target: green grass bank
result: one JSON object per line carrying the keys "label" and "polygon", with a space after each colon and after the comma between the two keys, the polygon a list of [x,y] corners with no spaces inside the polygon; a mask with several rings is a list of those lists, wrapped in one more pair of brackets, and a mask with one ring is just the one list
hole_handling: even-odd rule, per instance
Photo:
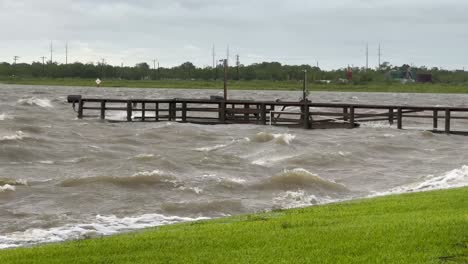
{"label": "green grass bank", "polygon": [[[457,85],[451,84],[411,84],[389,83],[371,83],[363,85],[345,84],[318,84],[310,83],[307,88],[311,91],[326,91],[349,92],[393,92],[416,93],[468,93],[468,85],[464,84]],[[196,89],[222,89],[223,85],[222,81],[159,80],[130,80],[104,79],[101,87],[120,87],[143,88],[173,88]],[[230,81],[228,87],[232,90],[296,90],[298,91],[302,89],[302,82],[294,81]],[[11,84],[36,85],[67,86],[72,86],[95,87],[95,79],[83,79],[61,78],[56,79],[42,78],[18,78],[16,79],[0,79],[0,83]]]}
{"label": "green grass bank", "polygon": [[0,251],[0,263],[178,263],[468,263],[468,188],[456,189],[373,198],[299,209],[277,211],[252,215],[245,215],[213,220],[158,227],[116,236]]}

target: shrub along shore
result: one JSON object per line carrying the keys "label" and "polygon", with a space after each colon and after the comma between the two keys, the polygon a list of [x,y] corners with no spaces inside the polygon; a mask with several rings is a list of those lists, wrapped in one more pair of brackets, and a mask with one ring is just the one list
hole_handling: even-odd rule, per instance
{"label": "shrub along shore", "polygon": [[212,220],[163,226],[114,236],[38,246],[37,247],[0,250],[0,263],[468,263],[468,187],[456,189],[396,195],[350,201],[298,209],[285,210],[249,215],[244,215]]}
{"label": "shrub along shore", "polygon": [[[356,85],[354,84],[335,84],[337,83],[324,84],[308,83],[308,91],[324,91],[347,92],[387,92],[410,93],[468,93],[468,85],[458,84],[420,84],[416,83],[408,84],[395,83],[373,83]],[[195,89],[223,89],[223,81],[179,80],[133,80],[103,79],[100,87],[120,87],[143,88],[172,88]],[[228,81],[228,89],[233,90],[273,90],[302,91],[302,81]],[[63,78],[54,79],[50,78],[18,78],[16,79],[0,79],[0,83],[9,84],[32,85],[63,86],[71,86],[96,87],[95,79]]]}

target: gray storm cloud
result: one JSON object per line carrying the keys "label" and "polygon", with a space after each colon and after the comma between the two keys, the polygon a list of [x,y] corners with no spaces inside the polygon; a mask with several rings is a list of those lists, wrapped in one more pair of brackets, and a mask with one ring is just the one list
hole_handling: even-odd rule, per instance
{"label": "gray storm cloud", "polygon": [[377,65],[377,47],[380,42],[383,50],[383,60],[396,64],[413,63],[417,65],[438,66],[453,69],[464,67],[468,56],[462,56],[468,37],[465,28],[468,24],[468,2],[451,0],[445,1],[385,1],[363,0],[319,1],[295,0],[291,1],[265,0],[255,1],[161,0],[157,1],[135,0],[130,1],[50,0],[37,1],[29,0],[0,0],[0,22],[2,26],[0,37],[0,61],[10,61],[15,54],[24,62],[38,61],[40,56],[49,56],[49,41],[53,40],[55,57],[58,62],[64,62],[64,51],[65,41],[69,42],[71,60],[85,62],[95,62],[103,58],[109,63],[131,65],[156,58],[165,66],[172,66],[189,60],[200,66],[211,65],[211,47],[215,43],[217,57],[226,56],[226,46],[230,45],[231,57],[240,54],[242,63],[247,64],[262,61],[278,61],[289,64],[314,64],[318,61],[323,68],[335,68],[350,65],[363,66],[365,61],[365,45],[369,42],[371,66]]}

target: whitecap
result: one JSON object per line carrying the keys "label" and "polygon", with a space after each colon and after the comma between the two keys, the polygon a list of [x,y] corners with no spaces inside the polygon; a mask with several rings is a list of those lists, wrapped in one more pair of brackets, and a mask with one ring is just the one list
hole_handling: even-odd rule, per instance
{"label": "whitecap", "polygon": [[218,145],[206,147],[202,147],[194,149],[194,150],[202,152],[208,152],[220,149],[225,147],[228,145],[222,144],[218,144]]}
{"label": "whitecap", "polygon": [[0,141],[10,141],[21,140],[25,138],[26,136],[24,132],[20,131],[15,131],[17,132],[13,135],[9,135],[3,136],[0,137]]}
{"label": "whitecap", "polygon": [[380,196],[384,195],[404,193],[411,192],[417,192],[435,190],[455,188],[463,187],[468,186],[468,166],[465,165],[460,168],[447,172],[442,175],[438,176],[430,175],[425,177],[423,181],[396,187],[388,191],[384,192],[377,192],[372,194],[371,196]]}
{"label": "whitecap", "polygon": [[0,186],[0,193],[3,192],[14,191],[16,190],[15,186],[9,185],[11,184],[5,184],[7,185]]}
{"label": "whitecap", "polygon": [[114,215],[106,216],[97,215],[91,224],[68,224],[63,226],[46,229],[35,228],[24,231],[0,235],[0,249],[5,248],[9,248],[32,245],[40,243],[48,243],[57,242],[95,237],[105,236],[128,231],[145,228],[183,222],[206,220],[210,218],[204,217],[193,218],[174,216],[167,216],[159,214],[145,214],[140,216],[126,217],[120,218]]}
{"label": "whitecap", "polygon": [[329,197],[318,197],[312,194],[309,194],[303,190],[298,190],[296,191],[289,191],[283,192],[279,194],[273,198],[273,208],[278,209],[287,209],[305,207],[309,206],[329,203],[339,201],[338,199],[333,199]]}
{"label": "whitecap", "polygon": [[49,99],[41,98],[32,97],[28,98],[20,99],[16,102],[21,105],[37,106],[45,108],[49,108],[53,107],[50,100]]}

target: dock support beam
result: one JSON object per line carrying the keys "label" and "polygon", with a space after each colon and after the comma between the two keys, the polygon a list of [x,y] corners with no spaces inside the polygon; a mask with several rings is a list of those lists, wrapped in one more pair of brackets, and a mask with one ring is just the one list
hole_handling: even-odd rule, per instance
{"label": "dock support beam", "polygon": [[133,110],[132,103],[131,101],[127,101],[127,121],[130,122],[132,121],[132,114]]}
{"label": "dock support beam", "polygon": [[344,121],[348,121],[349,120],[348,113],[348,107],[344,107],[343,110],[343,119]]}
{"label": "dock support beam", "polygon": [[84,101],[81,99],[80,98],[78,105],[79,105],[78,108],[78,118],[81,119],[83,118],[83,111]]}
{"label": "dock support beam", "polygon": [[309,106],[306,100],[304,106],[304,110],[303,123],[304,129],[310,129],[310,124],[309,119],[310,113]]}
{"label": "dock support beam", "polygon": [[266,104],[262,103],[261,106],[261,123],[262,125],[266,125]]}
{"label": "dock support beam", "polygon": [[159,103],[155,103],[155,120],[156,122],[159,121]]}
{"label": "dock support beam", "polygon": [[436,130],[438,129],[438,112],[439,111],[435,110],[433,112],[433,129]]}
{"label": "dock support beam", "polygon": [[182,104],[182,122],[186,122],[187,118],[187,104],[188,103],[184,102]]}
{"label": "dock support beam", "polygon": [[395,109],[391,108],[389,110],[389,124],[392,125],[394,124],[394,110]]}
{"label": "dock support beam", "polygon": [[397,127],[398,129],[402,129],[402,116],[403,116],[402,112],[402,108],[399,107],[397,110]]}
{"label": "dock support beam", "polygon": [[146,112],[145,114],[146,109],[145,109],[146,107],[145,102],[142,102],[141,105],[141,120],[144,121],[145,121],[146,117]]}
{"label": "dock support beam", "polygon": [[219,118],[220,122],[224,124],[226,121],[226,104],[225,102],[221,102],[220,104],[219,102]]}
{"label": "dock support beam", "polygon": [[446,109],[445,112],[445,132],[446,134],[450,134],[450,125],[451,113],[450,109]]}
{"label": "dock support beam", "polygon": [[106,105],[106,101],[105,100],[101,102],[100,117],[101,120],[104,120],[105,118]]}
{"label": "dock support beam", "polygon": [[350,124],[350,128],[354,128],[355,116],[355,110],[354,106],[350,106],[350,115],[349,120]]}

